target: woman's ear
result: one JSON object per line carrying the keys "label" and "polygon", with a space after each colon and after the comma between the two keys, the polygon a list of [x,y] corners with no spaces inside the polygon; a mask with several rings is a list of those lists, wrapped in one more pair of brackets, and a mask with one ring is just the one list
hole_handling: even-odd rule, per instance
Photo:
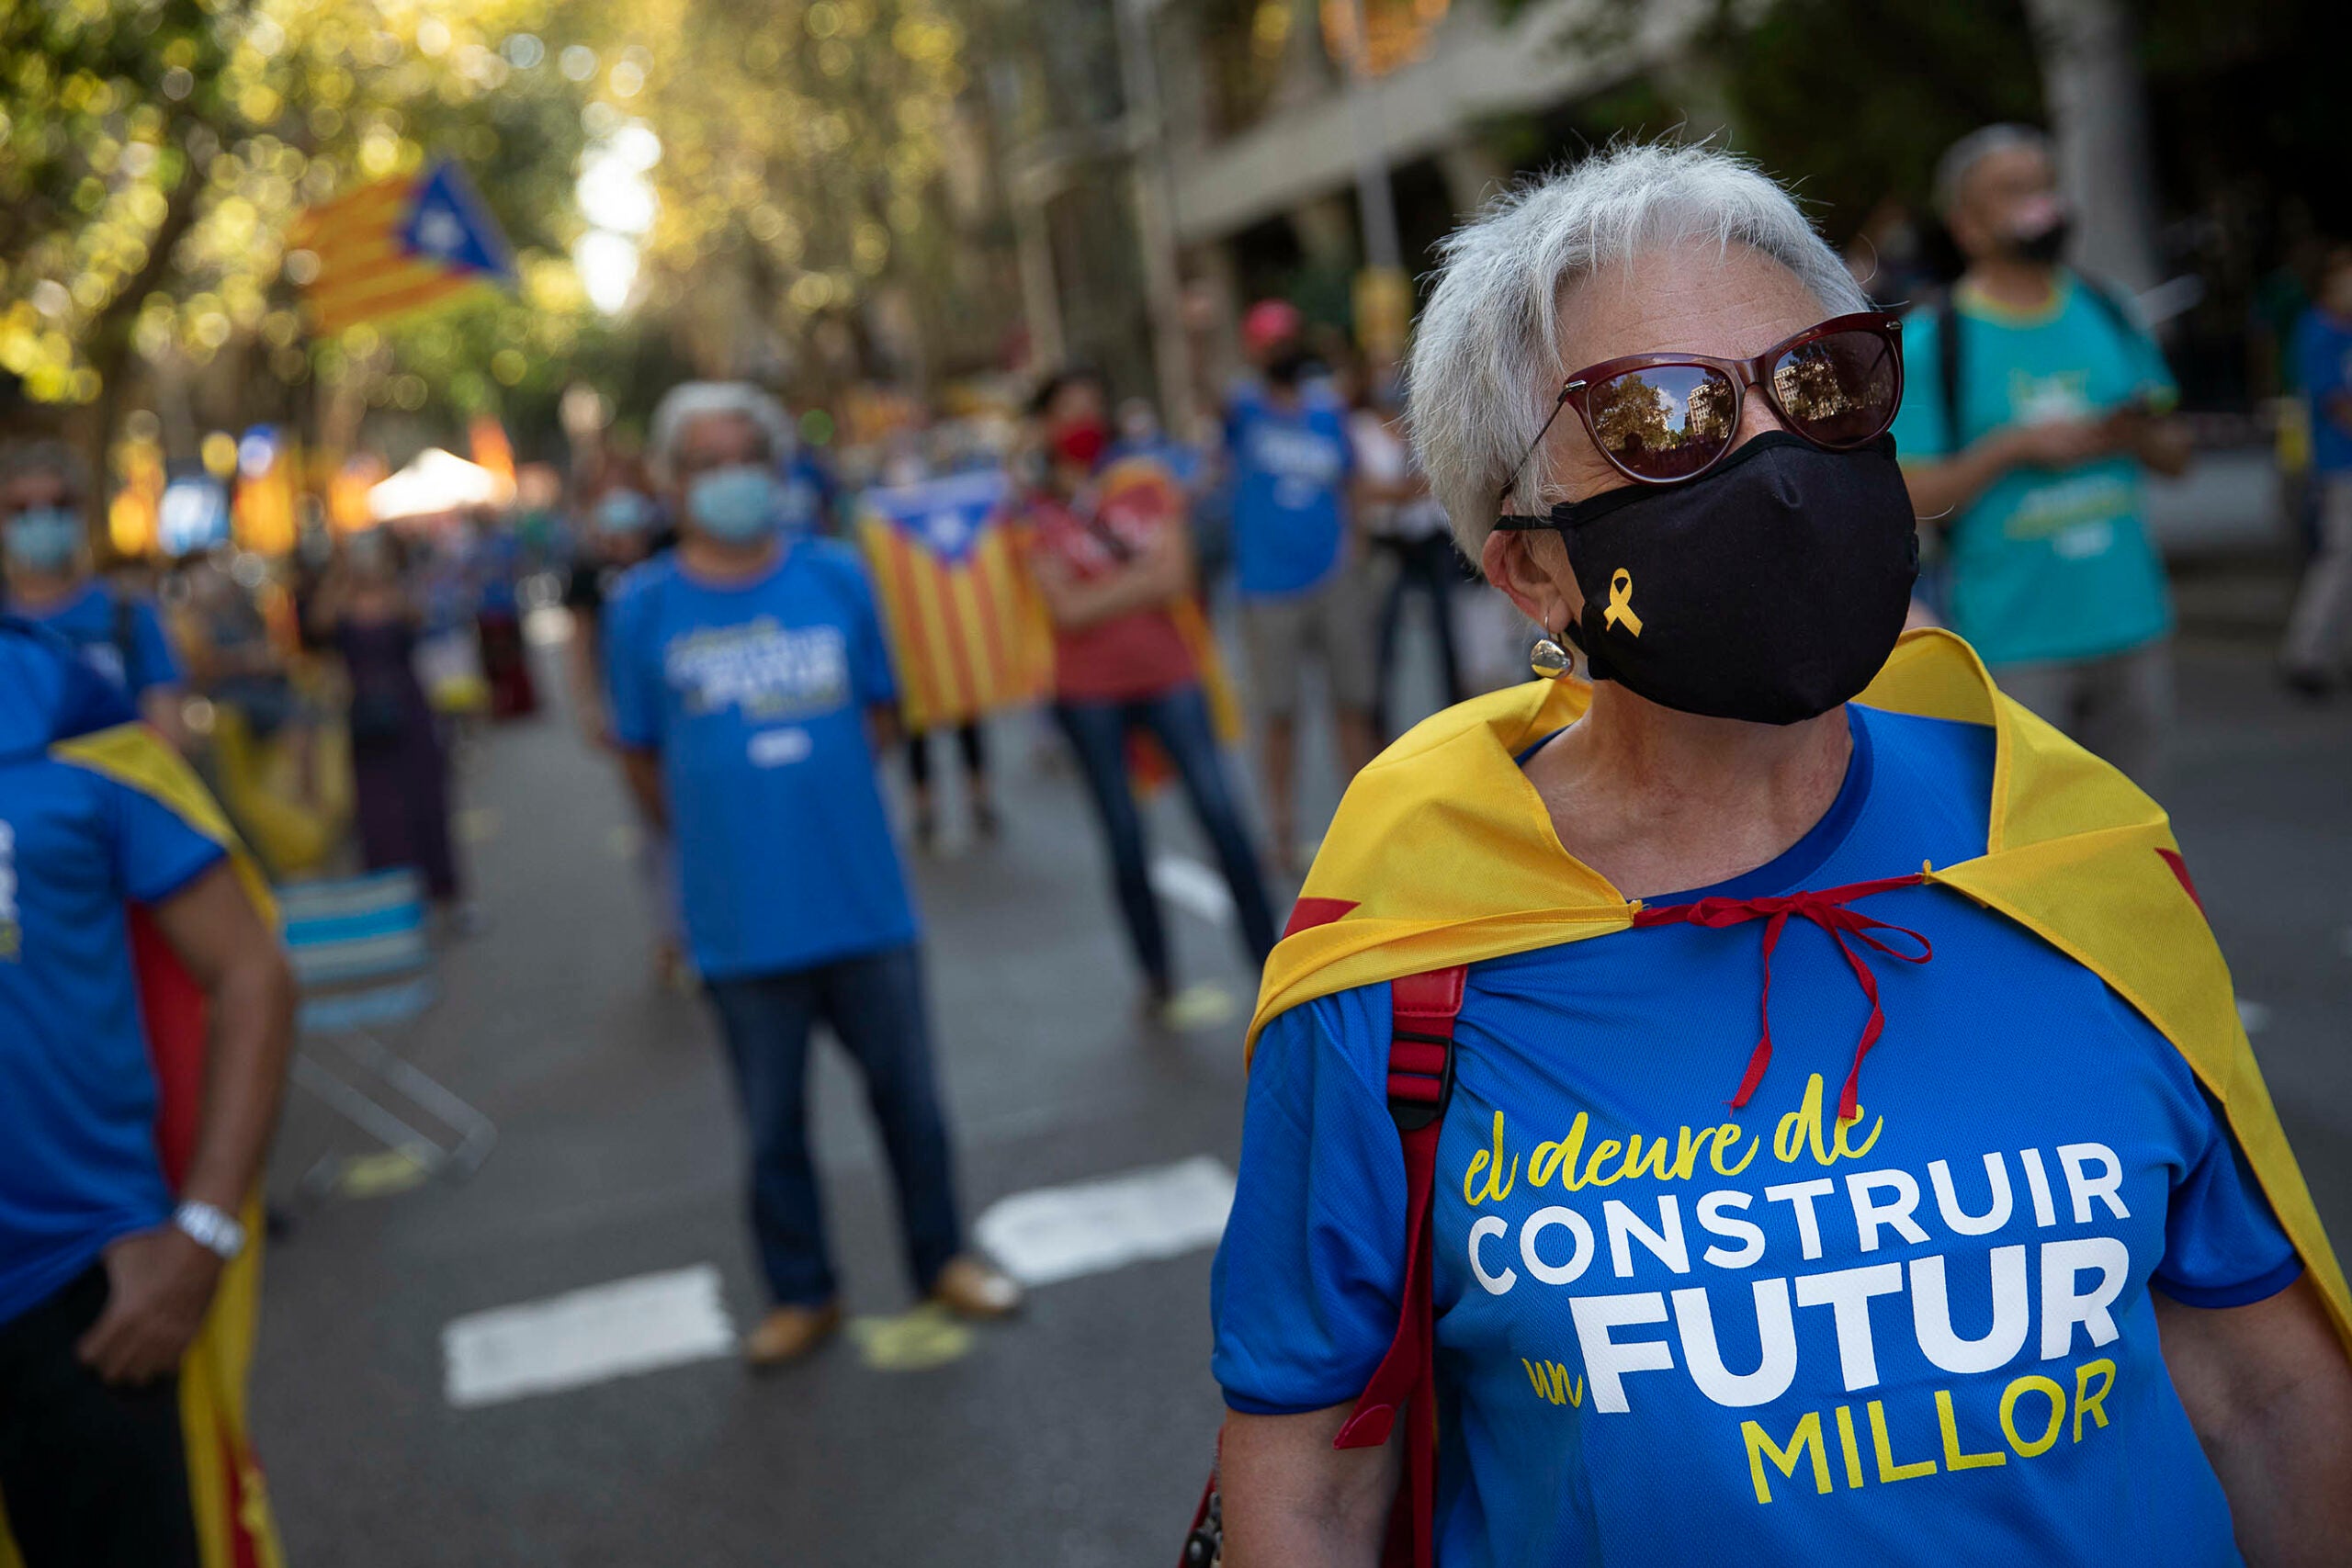
{"label": "woman's ear", "polygon": [[1568,563],[1564,542],[1553,532],[1520,532],[1497,530],[1489,534],[1482,548],[1480,565],[1487,581],[1502,592],[1522,614],[1555,636],[1581,613],[1582,598]]}

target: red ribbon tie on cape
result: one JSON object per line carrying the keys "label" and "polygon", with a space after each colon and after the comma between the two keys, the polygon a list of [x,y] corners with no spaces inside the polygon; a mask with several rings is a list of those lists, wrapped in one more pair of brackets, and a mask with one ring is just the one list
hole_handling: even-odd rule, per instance
{"label": "red ribbon tie on cape", "polygon": [[[1708,897],[1690,903],[1638,910],[1633,922],[1636,928],[1681,923],[1720,930],[1758,919],[1767,921],[1762,940],[1761,1033],[1730,1106],[1735,1111],[1744,1108],[1764,1077],[1772,1054],[1770,1009],[1772,956],[1791,919],[1809,920],[1829,936],[1845,957],[1870,1007],[1838,1102],[1838,1121],[1851,1121],[1859,1114],[1858,1084],[1862,1060],[1883,1032],[1884,1020],[1876,976],[1855,943],[1901,962],[1922,964],[1933,958],[1931,944],[1922,933],[1858,913],[1849,907],[1854,900],[1925,882],[1922,874],[1751,899]],[[1917,944],[1917,953],[1905,951],[1873,933],[1893,932]]]}

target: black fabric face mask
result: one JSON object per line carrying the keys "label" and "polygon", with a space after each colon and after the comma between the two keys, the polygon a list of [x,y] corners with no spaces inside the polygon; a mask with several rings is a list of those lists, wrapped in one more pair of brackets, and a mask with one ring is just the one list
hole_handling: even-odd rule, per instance
{"label": "black fabric face mask", "polygon": [[1756,436],[1700,479],[1675,486],[1628,486],[1554,509],[1547,523],[1562,534],[1586,603],[1577,626],[1567,629],[1598,680],[1613,680],[1650,701],[1682,712],[1783,725],[1816,716],[1857,695],[1880,671],[1904,626],[1918,567],[1918,544],[1911,502],[1889,435],[1849,452],[1830,452],[1777,430]]}
{"label": "black fabric face mask", "polygon": [[2013,237],[2010,247],[2020,259],[2041,265],[2053,265],[2061,259],[2072,232],[2072,218],[2062,216],[2047,227],[2032,233]]}

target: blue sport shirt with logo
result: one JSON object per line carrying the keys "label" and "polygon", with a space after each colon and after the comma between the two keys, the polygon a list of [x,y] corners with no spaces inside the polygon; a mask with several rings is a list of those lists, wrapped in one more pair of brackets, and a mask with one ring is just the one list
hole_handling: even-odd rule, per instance
{"label": "blue sport shirt with logo", "polygon": [[224,850],[153,797],[50,754],[51,739],[130,719],[123,695],[81,662],[62,639],[0,616],[0,1324],[13,1319],[65,1286],[119,1236],[164,1223],[172,1209],[154,1140],[158,1100],[137,998],[127,927],[127,904],[164,901],[223,859]]}
{"label": "blue sport shirt with logo", "polygon": [[774,570],[747,583],[720,585],[694,578],[673,553],[644,564],[625,578],[605,618],[606,663],[616,735],[624,747],[659,751],[675,844],[682,913],[695,964],[705,978],[721,980],[785,972],[903,945],[916,939],[917,920],[882,801],[865,710],[896,698],[888,650],[870,585],[854,550],[829,539],[793,538]]}
{"label": "blue sport shirt with logo", "polygon": [[1345,553],[1346,489],[1353,463],[1343,407],[1325,386],[1313,382],[1300,387],[1295,407],[1278,410],[1259,388],[1239,389],[1227,407],[1226,434],[1233,481],[1232,532],[1238,589],[1245,598],[1282,598],[1306,593],[1324,584],[1340,566]]}
{"label": "blue sport shirt with logo", "polygon": [[[1917,965],[1870,954],[1887,1022],[1860,1073],[1860,1119],[1841,1127],[1835,1112],[1869,1004],[1828,935],[1790,922],[1771,965],[1772,1059],[1756,1096],[1737,1113],[1726,1106],[1758,1039],[1761,922],[1717,930],[1671,923],[1472,964],[1456,1031],[1456,1083],[1438,1151],[1432,1225],[1439,1407],[1438,1562],[1446,1564],[1697,1564],[1830,1561],[1880,1564],[2238,1562],[2227,1505],[2162,1362],[2154,1295],[2216,1308],[2268,1298],[2301,1271],[2224,1123],[2179,1053],[2093,974],[2018,926],[1939,886],[1873,894],[1850,908],[1926,936],[1934,956]],[[1375,984],[1291,1009],[1261,1034],[1250,1082],[1238,1192],[1214,1274],[1215,1373],[1235,1410],[1283,1415],[1352,1402],[1382,1358],[1398,1321],[1407,1194],[1398,1135],[1385,1102],[1389,987]],[[1849,706],[1855,745],[1843,789],[1823,821],[1777,861],[1733,882],[1650,904],[1840,887],[1973,858],[1984,848],[1994,749],[1989,728]]]}

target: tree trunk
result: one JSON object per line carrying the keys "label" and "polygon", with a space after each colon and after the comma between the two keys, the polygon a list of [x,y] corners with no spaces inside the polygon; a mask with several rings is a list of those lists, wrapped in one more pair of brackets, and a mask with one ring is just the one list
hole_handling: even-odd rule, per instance
{"label": "tree trunk", "polygon": [[2120,0],[2024,0],[2035,37],[2054,135],[2061,181],[2078,212],[2074,257],[2087,274],[2136,294],[2162,280],[2156,250],[2154,186],[2143,94],[2134,32]]}

